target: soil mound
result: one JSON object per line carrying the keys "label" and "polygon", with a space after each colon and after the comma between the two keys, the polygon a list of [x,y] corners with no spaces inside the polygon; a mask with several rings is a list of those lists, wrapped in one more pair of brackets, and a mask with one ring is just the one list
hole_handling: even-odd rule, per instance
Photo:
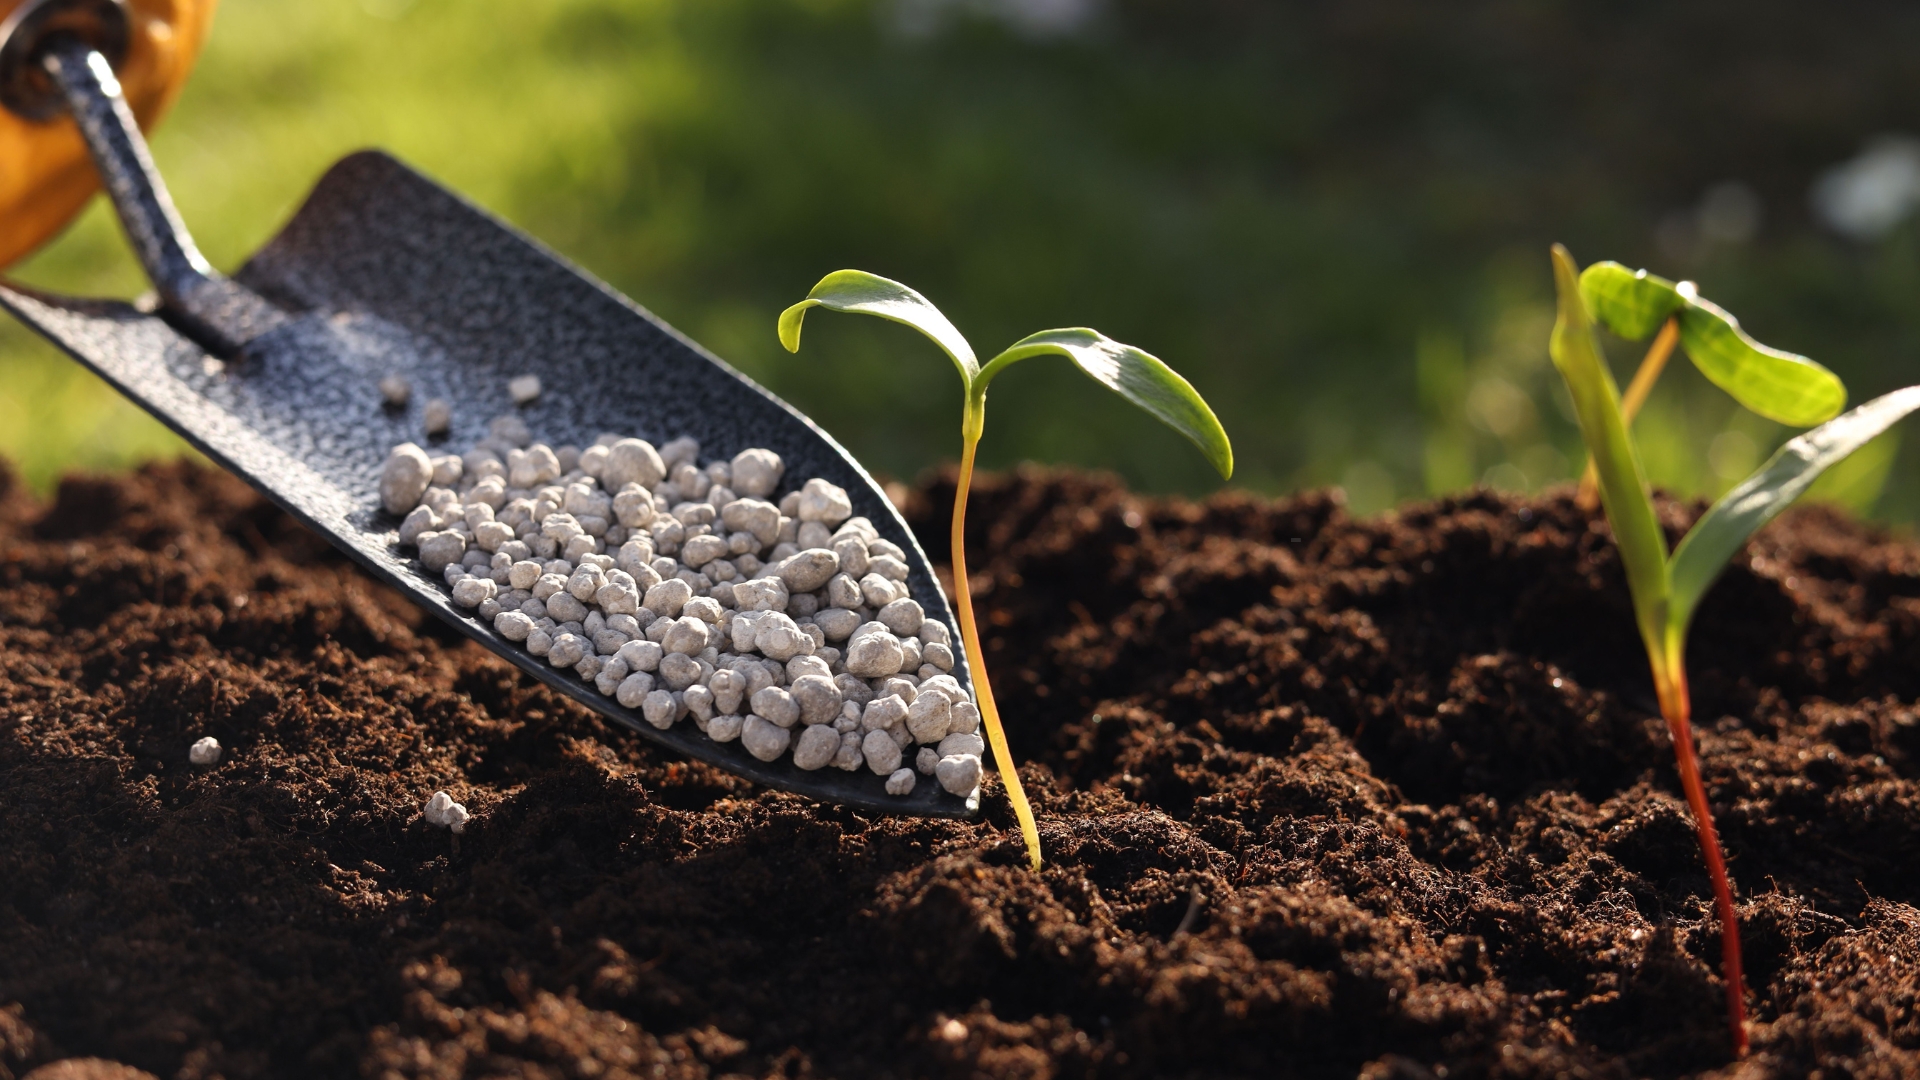
{"label": "soil mound", "polygon": [[[1562,498],[1468,495],[1355,522],[1332,496],[1153,501],[1098,475],[1030,470],[983,481],[968,520],[997,691],[1041,812],[1049,869],[1030,875],[996,783],[979,824],[879,819],[758,790],[608,726],[429,620],[225,475],[181,465],[63,484],[52,506],[0,500],[0,1079],[87,1056],[170,1077],[1220,1076],[1605,1077],[1728,1071],[1709,896],[1606,531]],[[1756,1022],[1750,1075],[1913,1075],[1920,1067],[1920,546],[1811,509],[1765,530],[1709,598],[1695,630],[1692,664],[1704,770],[1740,894]],[[909,516],[941,562],[951,478],[935,477],[911,494]],[[477,815],[458,839],[420,820],[426,795],[444,787]],[[187,747],[210,734],[226,748],[216,768],[192,767]],[[1676,530],[1699,508],[1665,505]]]}

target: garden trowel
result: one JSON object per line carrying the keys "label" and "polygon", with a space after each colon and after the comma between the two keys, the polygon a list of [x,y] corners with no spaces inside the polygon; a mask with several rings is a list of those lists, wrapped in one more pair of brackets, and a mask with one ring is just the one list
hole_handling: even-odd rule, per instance
{"label": "garden trowel", "polygon": [[[124,0],[26,0],[0,23],[0,147],[24,147],[26,160],[0,161],[0,170],[26,170],[26,185],[0,179],[0,259],[14,258],[48,234],[49,206],[70,215],[85,199],[45,193],[73,183],[52,175],[75,126],[155,292],[135,303],[56,296],[0,281],[1,305],[391,586],[531,675],[609,718],[675,750],[772,788],[880,812],[961,817],[978,806],[925,781],[906,797],[887,796],[882,775],[760,762],[735,743],[713,743],[689,722],[659,731],[567,671],[557,671],[451,601],[441,582],[400,550],[396,519],[379,508],[378,473],[390,446],[423,439],[423,402],[437,398],[451,403],[452,427],[431,446],[464,449],[486,438],[489,420],[512,409],[508,380],[537,374],[546,391],[517,412],[548,443],[590,444],[602,431],[663,441],[689,434],[711,459],[760,445],[781,454],[788,478],[822,477],[850,492],[854,510],[909,554],[909,588],[931,617],[954,621],[926,555],[878,485],[844,448],[802,415],[622,295],[382,152],[357,152],[332,166],[284,229],[229,279],[212,269],[196,249],[154,166],[117,73],[143,61]],[[387,407],[378,383],[393,374],[411,383],[410,405]],[[963,657],[953,675],[969,686]]]}

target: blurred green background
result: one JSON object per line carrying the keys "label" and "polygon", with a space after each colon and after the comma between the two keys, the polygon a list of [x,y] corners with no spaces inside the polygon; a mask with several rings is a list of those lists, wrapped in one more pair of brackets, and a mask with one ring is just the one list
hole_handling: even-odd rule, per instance
{"label": "blurred green background", "polygon": [[[1550,320],[1547,244],[1695,280],[1763,341],[1815,357],[1845,377],[1856,400],[1920,379],[1920,230],[1904,212],[1901,163],[1920,154],[1889,136],[1920,130],[1920,10],[1896,3],[1849,4],[1845,14],[1776,0],[1656,5],[1368,0],[1337,4],[1199,0],[338,0],[321,5],[224,0],[197,75],[153,144],[185,217],[215,264],[231,269],[274,233],[329,162],[360,146],[384,146],[606,279],[818,419],[875,469],[906,477],[957,452],[958,386],[949,366],[907,330],[867,320],[814,318],[799,358],[778,349],[774,316],[828,270],[855,266],[909,281],[943,307],[984,354],[1043,326],[1090,325],[1163,356],[1211,400],[1237,445],[1238,483],[1268,492],[1339,483],[1359,510],[1479,483],[1530,490],[1572,477],[1582,458],[1544,348]],[[1145,490],[1205,491],[1215,484],[1199,455],[1062,364],[1024,364],[996,384],[982,458],[992,467],[1027,459],[1113,467]],[[63,469],[112,467],[180,450],[170,435],[9,320],[0,324],[0,448],[42,489]],[[1676,361],[1636,428],[1656,481],[1686,493],[1724,490],[1791,432],[1747,414]],[[76,228],[10,273],[42,288],[130,296],[143,288],[110,215],[96,202]],[[1826,495],[1889,521],[1920,518],[1920,434],[1879,443],[1826,486]],[[1850,233],[1822,220],[1809,199],[1820,178],[1873,145],[1882,213]],[[1609,342],[1624,382],[1638,350]]]}

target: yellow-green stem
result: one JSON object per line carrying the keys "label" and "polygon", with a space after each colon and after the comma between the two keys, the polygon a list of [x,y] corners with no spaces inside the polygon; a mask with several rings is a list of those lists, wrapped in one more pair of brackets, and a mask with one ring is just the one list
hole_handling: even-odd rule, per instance
{"label": "yellow-green stem", "polygon": [[1695,755],[1690,722],[1690,700],[1681,645],[1673,641],[1663,650],[1653,651],[1653,672],[1659,704],[1672,738],[1683,789],[1695,820],[1697,836],[1708,870],[1721,930],[1723,958],[1723,980],[1726,992],[1728,1020],[1736,1056],[1745,1056],[1748,1046],[1746,1027],[1741,949],[1731,887]]}
{"label": "yellow-green stem", "polygon": [[[1630,426],[1664,368],[1679,339],[1678,317],[1669,317],[1659,330],[1621,401],[1621,416],[1624,424]],[[1599,506],[1597,471],[1590,457],[1577,493],[1577,505],[1590,512]]]}
{"label": "yellow-green stem", "polygon": [[963,433],[963,449],[952,515],[951,538],[951,565],[962,640],[969,660],[976,700],[1002,782],[1017,817],[1033,871],[1042,868],[1042,854],[1034,814],[1024,794],[995,703],[973,610],[965,557],[965,510],[981,427],[975,410],[981,402],[972,402]]}

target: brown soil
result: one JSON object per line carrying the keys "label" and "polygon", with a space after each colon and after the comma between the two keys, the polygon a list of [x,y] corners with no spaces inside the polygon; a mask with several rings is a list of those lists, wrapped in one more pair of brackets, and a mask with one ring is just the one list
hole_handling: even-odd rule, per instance
{"label": "brown soil", "polygon": [[[1668,1076],[1728,1069],[1707,887],[1605,532],[1560,500],[1471,495],[1356,523],[1325,495],[1271,502],[1230,494],[1199,504],[1139,499],[1104,477],[1034,471],[983,482],[970,517],[996,684],[1041,815],[1049,868],[1029,874],[997,785],[980,824],[878,819],[757,790],[601,723],[426,618],[223,474],[183,467],[64,484],[51,508],[7,494],[0,523],[0,1078],[71,1056],[101,1056],[163,1076],[377,1076]],[[1715,591],[1695,632],[1693,665],[1707,779],[1742,899],[1756,1047],[1743,1075],[1901,1076],[1920,1067],[1920,730],[1920,547],[1811,510],[1769,529]],[[478,814],[459,841],[419,820],[424,796],[444,787]],[[949,479],[913,493],[910,514],[940,561]],[[188,743],[210,733],[228,748],[217,769],[191,768]]]}

